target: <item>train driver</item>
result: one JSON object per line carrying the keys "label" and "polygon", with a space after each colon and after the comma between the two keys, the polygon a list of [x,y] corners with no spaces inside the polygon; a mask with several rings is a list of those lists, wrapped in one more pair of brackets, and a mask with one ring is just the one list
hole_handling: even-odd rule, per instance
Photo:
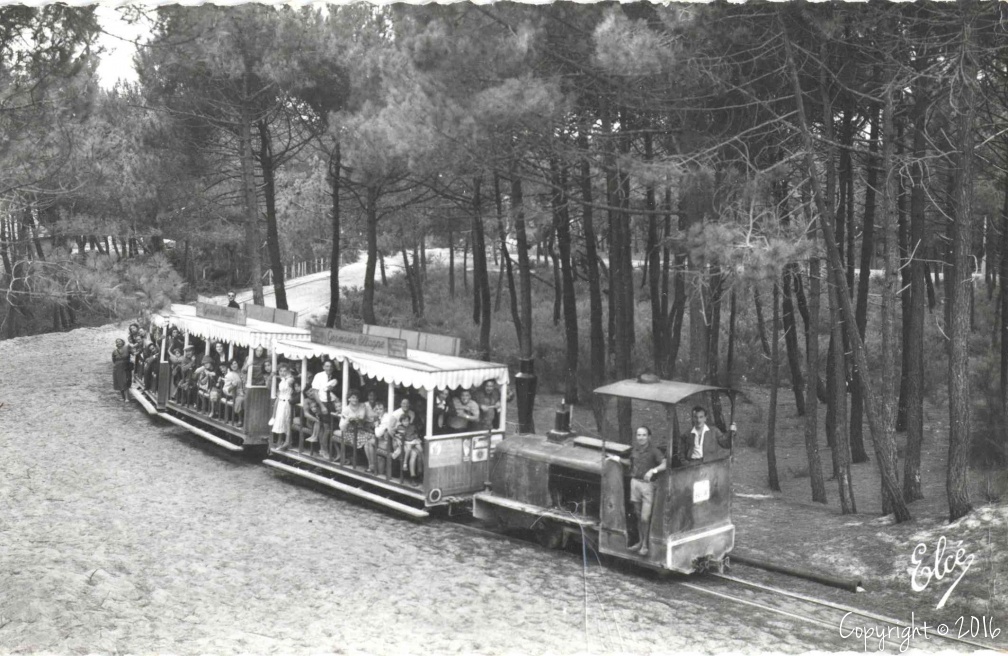
{"label": "train driver", "polygon": [[[665,455],[652,441],[651,430],[646,426],[640,426],[636,432],[635,441],[629,462],[631,475],[631,503],[638,518],[639,537],[637,543],[628,546],[629,551],[637,551],[644,556],[648,555],[649,534],[654,495],[654,484],[651,480],[659,473],[666,470],[667,463]],[[608,459],[620,462],[626,462],[615,456],[609,456]]]}

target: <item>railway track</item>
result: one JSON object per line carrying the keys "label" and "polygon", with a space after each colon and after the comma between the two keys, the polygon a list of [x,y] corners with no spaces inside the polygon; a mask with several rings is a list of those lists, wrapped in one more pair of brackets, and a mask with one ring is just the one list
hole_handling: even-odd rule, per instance
{"label": "railway track", "polygon": [[[936,649],[945,649],[955,644],[975,649],[1008,652],[1004,647],[974,638],[957,635],[960,627],[954,623],[936,624],[915,621],[911,624],[864,609],[745,579],[734,575],[709,572],[690,581],[678,578],[666,578],[664,584],[680,586],[697,593],[785,618],[794,622],[816,626],[827,631],[837,640],[853,650],[902,652],[907,648],[921,649],[931,645]],[[455,521],[447,521],[451,525],[470,533],[526,544],[534,544],[520,538],[497,531]],[[672,606],[655,592],[648,601]]]}

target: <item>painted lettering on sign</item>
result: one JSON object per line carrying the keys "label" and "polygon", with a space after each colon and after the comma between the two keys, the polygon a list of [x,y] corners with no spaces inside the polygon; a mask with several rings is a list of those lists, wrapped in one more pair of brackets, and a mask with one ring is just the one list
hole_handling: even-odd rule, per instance
{"label": "painted lettering on sign", "polygon": [[219,305],[197,302],[196,307],[196,316],[202,318],[206,318],[242,326],[246,326],[246,317],[242,310]]}
{"label": "painted lettering on sign", "polygon": [[405,340],[364,334],[320,327],[311,327],[311,341],[318,344],[387,356],[403,358],[407,357],[407,346]]}
{"label": "painted lettering on sign", "polygon": [[459,440],[439,440],[429,442],[427,464],[428,468],[434,468],[457,465],[461,463],[463,455],[461,441]]}

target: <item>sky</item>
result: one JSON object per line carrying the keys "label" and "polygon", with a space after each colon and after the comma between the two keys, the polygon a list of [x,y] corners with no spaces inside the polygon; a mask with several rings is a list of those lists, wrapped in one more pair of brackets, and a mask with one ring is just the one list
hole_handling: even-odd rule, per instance
{"label": "sky", "polygon": [[119,11],[109,5],[100,5],[95,9],[102,31],[97,41],[104,49],[98,69],[98,74],[102,88],[111,89],[119,79],[135,83],[137,76],[133,64],[133,58],[136,52],[136,46],[132,42],[138,39],[146,39],[150,26],[142,21],[131,25],[125,21]]}

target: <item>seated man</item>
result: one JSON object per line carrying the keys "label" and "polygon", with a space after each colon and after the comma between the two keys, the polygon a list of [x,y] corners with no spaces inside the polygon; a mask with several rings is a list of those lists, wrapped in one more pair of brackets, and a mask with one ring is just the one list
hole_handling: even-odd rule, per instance
{"label": "seated man", "polygon": [[480,407],[477,402],[471,398],[471,394],[469,390],[462,390],[457,398],[453,399],[453,409],[448,418],[448,423],[453,432],[464,432],[470,430],[475,430],[480,418]]}
{"label": "seated man", "polygon": [[472,398],[478,405],[480,409],[480,416],[478,422],[478,428],[481,430],[492,430],[498,427],[499,419],[499,415],[501,408],[501,394],[496,380],[492,379],[487,379],[483,384],[475,393]]}
{"label": "seated man", "polygon": [[638,518],[639,537],[637,542],[627,547],[629,551],[639,550],[640,555],[646,556],[649,552],[648,546],[650,523],[654,494],[653,477],[666,469],[667,462],[665,456],[653,443],[650,429],[644,425],[637,429],[635,442],[629,463],[615,456],[609,456],[608,459],[630,465],[631,476],[631,503]]}

